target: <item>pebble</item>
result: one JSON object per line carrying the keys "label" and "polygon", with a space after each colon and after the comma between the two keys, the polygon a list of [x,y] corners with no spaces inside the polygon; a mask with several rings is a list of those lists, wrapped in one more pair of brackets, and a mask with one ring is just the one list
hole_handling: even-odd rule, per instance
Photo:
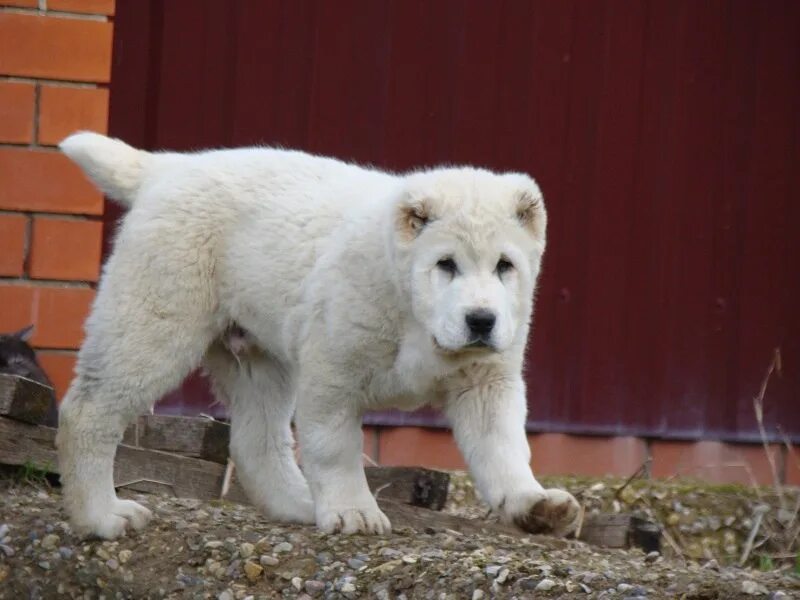
{"label": "pebble", "polygon": [[321,594],[325,590],[326,586],[324,582],[316,580],[307,580],[304,586],[306,591],[309,595],[314,596]]}
{"label": "pebble", "polygon": [[414,564],[418,562],[418,556],[411,554],[407,555],[402,556],[402,561],[407,564]]}
{"label": "pebble", "polygon": [[61,558],[65,560],[67,560],[71,559],[74,553],[73,550],[67,547],[60,547],[58,551]]}
{"label": "pebble", "polygon": [[10,546],[4,544],[0,544],[0,551],[1,551],[9,558],[14,556],[15,554],[15,550]]}
{"label": "pebble", "polygon": [[210,549],[217,549],[221,548],[224,544],[224,542],[217,540],[214,540],[210,541],[205,544],[205,548]]}
{"label": "pebble", "polygon": [[295,590],[300,591],[303,589],[303,582],[302,578],[298,577],[294,577],[291,579],[291,583]]}
{"label": "pebble", "polygon": [[255,545],[250,543],[244,542],[239,547],[240,556],[245,559],[250,557],[254,554],[255,550]]}
{"label": "pebble", "polygon": [[496,577],[498,574],[501,568],[499,565],[490,565],[485,568],[485,570],[486,574],[491,577]]}
{"label": "pebble", "polygon": [[481,600],[485,595],[483,591],[479,589],[475,589],[472,595],[472,600]]}
{"label": "pebble", "polygon": [[38,566],[44,570],[49,570],[51,567],[50,563],[47,561],[40,561],[38,564]]}
{"label": "pebble", "polygon": [[47,534],[41,541],[41,548],[49,550],[54,549],[57,547],[60,540],[59,536],[55,534]]}
{"label": "pebble", "polygon": [[120,563],[120,564],[124,564],[128,562],[132,556],[132,551],[127,549],[125,549],[119,552],[118,559]]}
{"label": "pebble", "polygon": [[347,563],[350,568],[356,570],[358,570],[364,567],[365,563],[364,561],[356,558],[350,558],[352,559],[348,559]]}
{"label": "pebble", "polygon": [[275,566],[279,564],[279,559],[270,555],[262,555],[259,560],[260,564],[263,566]]}
{"label": "pebble", "polygon": [[496,579],[494,580],[498,583],[501,584],[505,583],[509,575],[509,569],[505,568],[503,568],[497,575]]}
{"label": "pebble", "polygon": [[229,590],[225,590],[218,595],[218,600],[235,600],[234,594]]}
{"label": "pebble", "polygon": [[629,591],[633,589],[635,587],[634,586],[627,583],[621,583],[617,585],[617,591],[621,593],[624,593]]}
{"label": "pebble", "polygon": [[356,588],[354,584],[349,582],[347,582],[341,585],[340,591],[343,593],[351,593],[356,591]]}
{"label": "pebble", "polygon": [[645,562],[648,563],[652,563],[658,560],[661,556],[660,552],[656,551],[650,551],[645,557]]}
{"label": "pebble", "polygon": [[117,570],[119,567],[119,563],[117,560],[113,559],[109,559],[105,563],[107,567],[113,571]]}
{"label": "pebble", "polygon": [[557,585],[556,582],[548,578],[544,578],[535,586],[534,591],[549,591],[553,589]]}
{"label": "pebble", "polygon": [[287,553],[293,551],[293,545],[288,542],[281,542],[273,548],[274,552],[279,554],[282,553]]}
{"label": "pebble", "polygon": [[246,561],[244,565],[244,570],[247,577],[249,581],[254,583],[260,579],[265,569],[259,564],[250,561]]}
{"label": "pebble", "polygon": [[768,590],[764,586],[757,583],[751,580],[744,580],[741,585],[743,593],[750,595],[756,595],[767,594]]}
{"label": "pebble", "polygon": [[3,540],[8,534],[10,530],[9,526],[6,524],[1,524],[0,527],[0,540]]}
{"label": "pebble", "polygon": [[332,555],[328,552],[321,552],[316,555],[316,559],[317,563],[323,566],[330,564],[333,560]]}

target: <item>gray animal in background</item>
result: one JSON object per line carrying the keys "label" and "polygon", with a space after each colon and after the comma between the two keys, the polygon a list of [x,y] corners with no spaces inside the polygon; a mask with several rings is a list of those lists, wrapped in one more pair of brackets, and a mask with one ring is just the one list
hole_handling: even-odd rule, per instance
{"label": "gray animal in background", "polygon": [[[28,342],[34,330],[34,326],[30,325],[18,331],[8,334],[0,334],[0,374],[7,374],[21,376],[33,380],[46,386],[52,390],[53,386],[44,371],[38,363],[35,352]],[[58,421],[58,413],[54,394],[52,394],[52,401],[43,424],[55,427]]]}

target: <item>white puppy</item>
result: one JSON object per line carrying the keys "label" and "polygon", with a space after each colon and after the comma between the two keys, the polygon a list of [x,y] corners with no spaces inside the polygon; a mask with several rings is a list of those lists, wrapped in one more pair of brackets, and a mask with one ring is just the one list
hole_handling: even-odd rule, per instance
{"label": "white puppy", "polygon": [[[525,428],[526,404],[522,367],[535,287],[545,245],[546,214],[540,190],[529,176],[470,168],[444,168],[397,175],[298,152],[261,148],[213,151],[192,154],[148,153],[95,133],[77,133],[60,146],[106,194],[132,207],[120,227],[89,318],[74,380],[61,408],[58,448],[66,508],[76,530],[110,539],[147,523],[151,512],[134,502],[116,498],[113,480],[113,456],[125,426],[201,364],[209,372],[216,393],[229,403],[232,420],[231,452],[242,484],[254,504],[274,519],[316,524],[324,531],[387,533],[391,527],[368,488],[361,462],[361,413],[368,409],[441,406],[452,422],[455,436],[483,499],[505,519],[532,531],[567,532],[574,526],[579,506],[565,491],[543,489],[531,473]],[[247,335],[247,352],[232,353],[223,338],[232,326]],[[300,441],[304,474],[294,461],[290,425],[294,414]]]}

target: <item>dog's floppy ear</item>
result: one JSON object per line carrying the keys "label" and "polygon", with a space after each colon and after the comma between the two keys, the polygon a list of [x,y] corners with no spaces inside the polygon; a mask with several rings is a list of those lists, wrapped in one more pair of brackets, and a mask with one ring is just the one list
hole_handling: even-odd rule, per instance
{"label": "dog's floppy ear", "polygon": [[430,201],[426,198],[419,198],[407,197],[399,203],[397,215],[397,227],[399,232],[402,237],[410,241],[416,238],[431,220]]}
{"label": "dog's floppy ear", "polygon": [[540,194],[535,194],[528,190],[519,193],[517,197],[516,208],[516,218],[537,240],[544,241],[545,238],[547,218],[543,200]]}

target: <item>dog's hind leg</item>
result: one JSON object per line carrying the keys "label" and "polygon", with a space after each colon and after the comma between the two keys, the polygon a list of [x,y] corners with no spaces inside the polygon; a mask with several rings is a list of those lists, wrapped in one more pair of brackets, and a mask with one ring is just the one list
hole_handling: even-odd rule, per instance
{"label": "dog's hind leg", "polygon": [[148,411],[158,399],[178,385],[199,363],[214,335],[207,289],[197,278],[154,278],[149,274],[158,265],[157,260],[150,260],[142,271],[135,268],[109,268],[99,291],[91,314],[86,324],[87,335],[78,357],[75,377],[60,408],[58,433],[56,440],[65,507],[75,532],[111,539],[123,534],[127,526],[142,528],[150,518],[150,512],[133,501],[118,499],[113,480],[113,465],[116,448],[127,425],[136,417]]}
{"label": "dog's hind leg", "polygon": [[209,351],[204,361],[204,367],[211,377],[215,394],[229,405],[231,416],[231,434],[230,449],[238,478],[252,503],[269,517],[283,521],[306,523],[314,523],[314,507],[309,488],[295,460],[290,422],[294,411],[294,399],[290,376],[278,361],[259,351],[249,352],[238,360],[226,349],[216,343]]}

